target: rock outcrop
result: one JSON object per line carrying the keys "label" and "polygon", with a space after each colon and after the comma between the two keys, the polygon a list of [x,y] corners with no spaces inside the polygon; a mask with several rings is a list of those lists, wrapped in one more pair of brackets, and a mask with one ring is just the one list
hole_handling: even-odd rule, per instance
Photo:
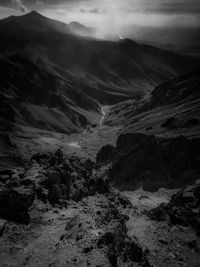
{"label": "rock outcrop", "polygon": [[133,134],[128,134],[120,135],[117,141],[116,153],[114,158],[110,160],[112,166],[109,172],[109,176],[116,186],[122,189],[134,189],[141,186],[146,190],[155,191],[161,187],[170,188],[176,188],[194,182],[195,179],[200,178],[199,175],[200,166],[199,162],[200,140],[198,139],[187,139],[186,137],[180,136],[176,138],[169,138],[169,139],[141,134]]}
{"label": "rock outcrop", "polygon": [[77,157],[66,157],[60,149],[53,153],[40,153],[36,154],[32,157],[28,168],[22,172],[19,173],[9,170],[4,171],[0,173],[0,217],[19,223],[26,224],[30,223],[29,209],[34,202],[35,198],[45,203],[49,203],[53,205],[67,206],[67,201],[69,200],[80,201],[84,197],[97,193],[104,194],[110,191],[109,179],[104,172],[96,172],[94,163],[90,159],[83,160]]}
{"label": "rock outcrop", "polygon": [[158,207],[154,209],[149,212],[149,217],[154,220],[161,221],[166,221],[174,225],[180,225],[192,227],[196,232],[197,235],[200,236],[200,180],[198,180],[194,185],[186,187],[177,193],[172,196],[171,201],[167,204],[162,204]]}

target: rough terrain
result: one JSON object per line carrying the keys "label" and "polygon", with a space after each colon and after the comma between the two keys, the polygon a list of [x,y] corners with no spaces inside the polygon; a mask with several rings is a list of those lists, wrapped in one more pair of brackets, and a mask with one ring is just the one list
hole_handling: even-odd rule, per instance
{"label": "rough terrain", "polygon": [[154,47],[137,43],[126,38],[109,41],[90,38],[94,30],[75,22],[67,25],[44,17],[35,11],[20,17],[12,16],[0,21],[0,103],[0,266],[58,267],[62,266],[123,267],[141,266],[146,267],[200,267],[200,200],[199,196],[200,162],[200,90],[199,60]]}

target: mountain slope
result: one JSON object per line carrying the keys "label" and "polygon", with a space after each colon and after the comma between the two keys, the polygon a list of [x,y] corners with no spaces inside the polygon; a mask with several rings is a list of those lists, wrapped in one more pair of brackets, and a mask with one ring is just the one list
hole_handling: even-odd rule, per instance
{"label": "mountain slope", "polygon": [[22,125],[26,125],[37,128],[56,131],[66,133],[78,132],[87,125],[91,123],[89,114],[93,112],[98,112],[98,103],[83,93],[79,91],[73,79],[68,79],[51,74],[46,71],[41,69],[21,56],[13,56],[8,59],[0,59],[1,78],[0,79],[1,93],[0,91],[1,103],[0,115],[1,121],[1,126],[16,123]]}
{"label": "mountain slope", "polygon": [[122,189],[128,190],[137,188],[141,186],[146,190],[155,191],[162,187],[169,188],[176,188],[190,184],[199,178],[200,125],[200,94],[199,90],[200,82],[200,71],[188,74],[169,81],[159,86],[152,92],[150,97],[139,101],[134,101],[130,100],[111,107],[106,122],[108,128],[120,127],[119,135],[117,142],[116,147],[108,146],[101,149],[97,156],[97,162],[100,164],[112,161],[112,166],[110,170],[110,177],[116,186]]}
{"label": "mountain slope", "polygon": [[[0,30],[2,38],[0,42],[0,47],[3,54],[19,54],[28,57],[36,63],[43,61],[47,65],[56,66],[70,73],[80,80],[86,83],[102,93],[122,94],[128,97],[138,98],[153,90],[153,88],[163,82],[175,77],[180,74],[195,70],[199,67],[199,62],[186,57],[180,56],[174,53],[166,51],[149,46],[138,44],[130,40],[126,39],[113,42],[80,37],[69,33],[69,31],[65,31],[68,27],[53,21],[52,27],[52,21],[34,12],[21,17],[8,18],[5,25],[5,20],[0,21]],[[8,34],[13,27],[17,29],[16,33]]]}
{"label": "mountain slope", "polygon": [[110,125],[121,125],[123,128],[123,132],[136,132],[167,137],[173,136],[184,135],[190,137],[200,136],[200,96],[199,92],[200,80],[200,71],[188,74],[169,81],[159,86],[152,92],[150,97],[138,102],[127,101],[112,107],[109,116],[109,120],[107,123]]}
{"label": "mountain slope", "polygon": [[5,19],[1,20],[1,26],[0,31],[1,33],[5,33],[7,28],[11,29],[9,30],[11,31],[6,34],[15,34],[13,35],[19,34],[23,31],[24,32],[28,31],[43,32],[58,32],[66,34],[70,34],[88,35],[92,35],[92,29],[84,26],[78,23],[74,22],[67,24],[42,16],[42,15],[35,11],[33,11],[29,13],[21,16],[11,16]]}

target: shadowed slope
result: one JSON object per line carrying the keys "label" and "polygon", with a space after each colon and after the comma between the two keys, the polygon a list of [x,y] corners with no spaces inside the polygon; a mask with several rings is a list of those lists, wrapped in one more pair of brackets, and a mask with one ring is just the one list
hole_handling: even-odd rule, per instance
{"label": "shadowed slope", "polygon": [[[111,92],[114,95],[119,95],[136,98],[140,97],[153,90],[155,86],[163,82],[180,74],[195,70],[199,67],[199,62],[173,53],[149,46],[138,44],[130,40],[126,39],[113,42],[80,37],[71,34],[68,30],[69,26],[59,22],[53,21],[34,12],[21,17],[14,17],[0,21],[0,29],[1,37],[0,46],[1,50],[4,55],[16,53],[28,57],[35,62],[42,62],[55,68],[55,65],[64,70],[69,72],[78,79],[86,83],[99,91],[107,94]],[[80,29],[84,27],[74,23],[69,25]]]}

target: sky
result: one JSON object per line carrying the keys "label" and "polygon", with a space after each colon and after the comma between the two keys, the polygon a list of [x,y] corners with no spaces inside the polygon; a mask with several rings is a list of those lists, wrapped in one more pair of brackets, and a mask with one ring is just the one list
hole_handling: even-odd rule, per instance
{"label": "sky", "polygon": [[22,15],[32,10],[36,10],[45,16],[59,20],[67,23],[71,21],[78,21],[88,26],[92,26],[107,31],[117,32],[120,27],[131,25],[159,27],[183,27],[190,28],[200,27],[200,0],[0,0],[0,18],[4,18],[10,15]]}

